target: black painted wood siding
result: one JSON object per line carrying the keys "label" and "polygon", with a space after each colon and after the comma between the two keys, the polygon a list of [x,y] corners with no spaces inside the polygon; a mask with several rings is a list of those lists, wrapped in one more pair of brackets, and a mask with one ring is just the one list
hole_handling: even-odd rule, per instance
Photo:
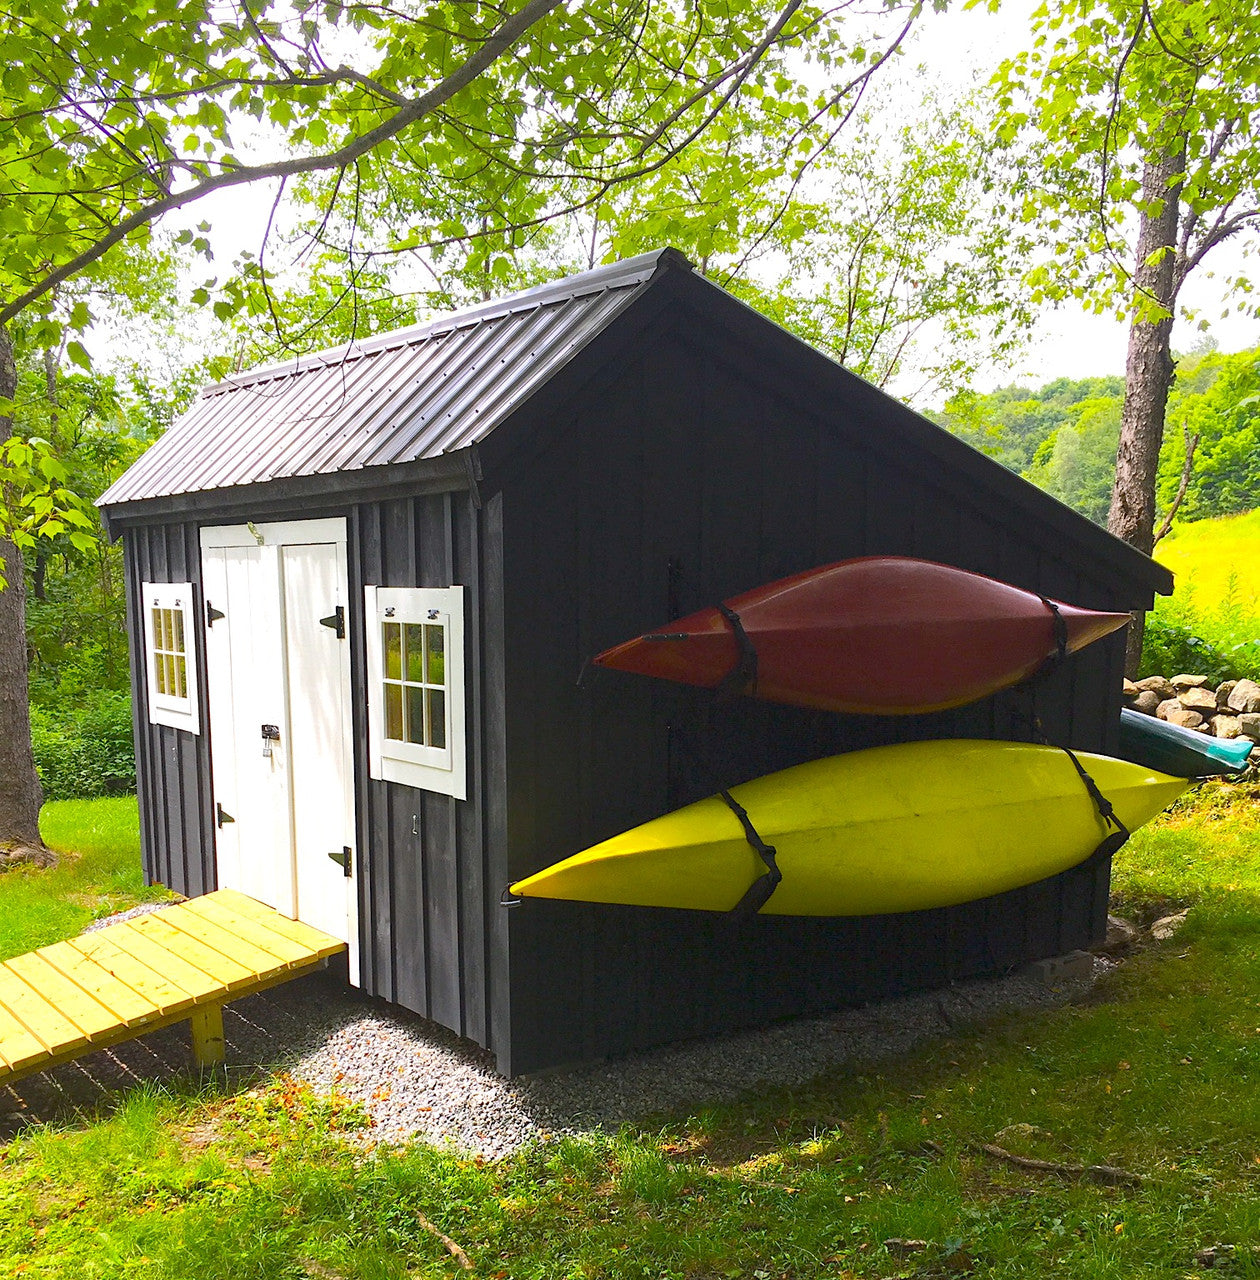
{"label": "black painted wood siding", "polygon": [[503,776],[502,628],[496,603],[500,596],[499,501],[480,508],[467,492],[437,494],[358,507],[351,576],[357,594],[352,635],[355,690],[365,689],[361,586],[465,586],[466,689],[468,800],[367,778],[365,700],[356,694],[356,739],[360,745],[357,800],[362,845],[368,849],[372,873],[361,880],[361,943],[364,989],[416,1011],[494,1051],[507,1053],[506,920],[496,901],[507,876],[502,841],[493,835],[502,828]]}
{"label": "black painted wood siding", "polygon": [[[469,491],[419,495],[411,498],[338,507],[333,493],[280,509],[261,498],[257,509],[208,514],[205,525],[348,516],[349,599],[359,860],[361,981],[364,992],[402,1004],[492,1049],[501,1048],[507,1035],[506,920],[496,901],[507,874],[502,855],[504,753],[502,655],[500,501],[481,507]],[[465,586],[469,795],[465,802],[367,777],[364,586],[450,586]],[[216,887],[204,643],[197,644],[202,731],[198,736],[148,723],[143,662],[144,642],[136,607],[143,581],[192,581],[202,607],[198,524],[134,526],[124,532],[144,875],[191,897]]]}
{"label": "black painted wood siding", "polygon": [[199,533],[195,525],[185,523],[137,528],[127,532],[124,545],[126,597],[133,700],[133,717],[143,865],[147,883],[161,883],[191,897],[216,889],[209,740],[205,699],[206,667],[204,640],[198,631],[195,672],[200,706],[201,733],[196,735],[174,728],[151,724],[148,717],[144,630],[140,586],[144,582],[192,582],[194,586],[194,617],[202,617]]}
{"label": "black painted wood siding", "polygon": [[[759,352],[722,341],[696,317],[664,325],[610,376],[520,434],[521,444],[497,460],[486,448],[487,484],[503,484],[507,658],[508,858],[512,877],[521,876],[713,790],[716,784],[670,744],[671,721],[704,746],[722,783],[729,785],[812,758],[892,741],[955,736],[1029,739],[1035,716],[1051,740],[1086,750],[1115,750],[1123,661],[1122,635],[1092,646],[1042,682],[956,711],[908,718],[839,716],[742,700],[721,704],[702,692],[609,671],[575,681],[587,656],[668,620],[671,602],[683,614],[782,575],[858,554],[907,554],[950,563],[1087,606],[1111,608],[1141,605],[1144,588],[1061,558],[1061,547],[1013,504],[987,494],[988,507],[957,476],[933,473],[924,458],[884,446],[878,423],[759,363]],[[709,914],[528,901],[511,912],[512,1043],[509,1069],[522,1072],[826,1008],[1014,965],[1088,944],[1104,929],[1109,868],[1093,862],[1046,882],[984,902],[908,916],[837,920],[763,918],[739,925]]]}

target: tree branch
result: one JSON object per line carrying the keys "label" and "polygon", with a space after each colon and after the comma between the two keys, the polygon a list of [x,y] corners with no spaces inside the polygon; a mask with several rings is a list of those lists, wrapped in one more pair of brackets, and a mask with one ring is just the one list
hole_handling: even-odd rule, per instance
{"label": "tree branch", "polygon": [[[163,216],[216,191],[268,178],[279,178],[343,168],[412,125],[450,99],[506,53],[512,45],[560,4],[562,0],[530,0],[519,12],[503,22],[463,64],[427,92],[409,102],[388,119],[333,152],[229,170],[205,179],[185,190],[142,205],[88,248],[52,271],[38,283],[0,309],[0,324],[7,322],[59,284],[103,256],[110,248]],[[792,0],[790,7],[794,10],[801,0]]]}
{"label": "tree branch", "polygon": [[1209,251],[1217,245],[1248,226],[1260,222],[1260,208],[1252,208],[1226,218],[1227,210],[1222,211],[1214,224],[1206,233],[1194,253],[1187,257],[1184,270],[1182,274],[1183,278],[1198,265]]}
{"label": "tree branch", "polygon": [[1185,446],[1185,454],[1182,472],[1177,493],[1159,529],[1154,535],[1152,549],[1170,530],[1175,516],[1185,496],[1191,478],[1195,451],[1200,440],[1199,432],[1191,435],[1187,421],[1183,420],[1182,429]]}

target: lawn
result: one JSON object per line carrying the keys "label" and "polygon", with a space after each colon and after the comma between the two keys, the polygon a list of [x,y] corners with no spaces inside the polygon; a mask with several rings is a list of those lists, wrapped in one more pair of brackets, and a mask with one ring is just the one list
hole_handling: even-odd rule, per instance
{"label": "lawn", "polygon": [[141,870],[137,803],[134,796],[83,801],[62,801],[46,804],[41,814],[41,832],[46,844],[60,855],[59,864],[49,872],[18,868],[0,875],[0,960],[75,934],[93,919],[130,907],[138,902],[166,897],[165,890],[144,887]]}
{"label": "lawn", "polygon": [[[1093,1280],[1202,1275],[1196,1253],[1213,1247],[1235,1277],[1260,1275],[1260,1009],[1260,803],[1254,790],[1218,788],[1137,834],[1115,864],[1118,899],[1143,919],[1183,903],[1192,907],[1186,928],[1166,943],[1146,945],[1111,974],[1088,1004],[967,1029],[900,1060],[836,1071],[804,1090],[772,1093],[690,1115],[666,1115],[641,1130],[552,1142],[492,1165],[428,1147],[374,1148],[362,1113],[280,1076],[236,1095],[137,1091],[119,1113],[59,1130],[32,1130],[0,1151],[0,1275],[223,1280],[377,1280],[469,1274],[492,1279],[798,1280],[804,1277],[1060,1277]],[[1064,1166],[1113,1165],[1141,1179],[1138,1185],[1112,1185],[1016,1167],[982,1150],[985,1143]]]}

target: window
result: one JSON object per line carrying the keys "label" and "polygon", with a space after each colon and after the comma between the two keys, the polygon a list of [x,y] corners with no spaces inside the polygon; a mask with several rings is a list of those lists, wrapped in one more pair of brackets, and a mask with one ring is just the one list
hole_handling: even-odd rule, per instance
{"label": "window", "polygon": [[465,738],[463,671],[463,588],[366,588],[370,753],[370,772],[372,776],[466,799]]}
{"label": "window", "polygon": [[149,717],[151,723],[182,729],[192,733],[199,733],[199,713],[196,683],[196,665],[191,584],[144,583],[142,587],[142,606],[145,646]]}

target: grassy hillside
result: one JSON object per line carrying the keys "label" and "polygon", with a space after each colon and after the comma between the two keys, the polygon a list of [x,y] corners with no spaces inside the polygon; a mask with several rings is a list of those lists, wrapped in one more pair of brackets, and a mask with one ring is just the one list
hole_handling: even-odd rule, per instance
{"label": "grassy hillside", "polygon": [[1260,617],[1260,508],[1243,514],[1198,521],[1178,526],[1157,547],[1156,558],[1177,576],[1176,600],[1183,600],[1188,594],[1202,606],[1229,597],[1232,592],[1236,608],[1245,616]]}
{"label": "grassy hillside", "polygon": [[1174,596],[1159,599],[1147,626],[1147,644],[1143,659],[1143,674],[1193,670],[1217,679],[1260,674],[1260,510],[1181,525],[1158,545],[1156,557],[1177,575]]}

